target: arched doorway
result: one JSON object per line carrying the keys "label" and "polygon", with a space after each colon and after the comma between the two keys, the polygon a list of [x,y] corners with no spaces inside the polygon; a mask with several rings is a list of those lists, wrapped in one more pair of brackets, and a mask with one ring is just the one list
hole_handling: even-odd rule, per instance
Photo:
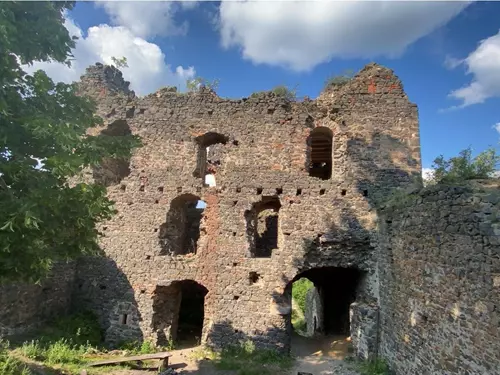
{"label": "arched doorway", "polygon": [[170,341],[174,341],[177,347],[192,347],[200,344],[203,330],[205,306],[205,297],[209,291],[204,286],[192,280],[184,280],[180,281],[176,281],[167,286],[156,286],[153,302],[153,328],[156,334],[157,344],[164,345]]}
{"label": "arched doorway", "polygon": [[341,359],[350,352],[350,305],[358,299],[360,282],[364,276],[364,272],[354,268],[326,267],[310,269],[300,273],[288,284],[286,291],[291,298],[292,306],[292,312],[289,317],[289,328],[292,339],[291,348],[295,355],[307,355],[320,351],[325,355],[331,356]]}

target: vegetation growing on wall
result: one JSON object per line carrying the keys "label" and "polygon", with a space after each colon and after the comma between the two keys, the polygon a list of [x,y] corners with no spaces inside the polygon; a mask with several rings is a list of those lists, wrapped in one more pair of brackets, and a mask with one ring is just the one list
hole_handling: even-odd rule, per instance
{"label": "vegetation growing on wall", "polygon": [[429,183],[434,184],[449,184],[458,183],[474,179],[486,179],[491,178],[497,167],[500,161],[500,156],[498,156],[494,148],[489,148],[473,158],[471,147],[461,151],[458,156],[446,160],[442,155],[436,158],[433,165],[433,174],[430,179]]}
{"label": "vegetation growing on wall", "polygon": [[100,165],[105,158],[125,158],[130,156],[132,147],[139,145],[139,140],[133,136],[85,135],[88,129],[102,123],[101,119],[95,116],[95,104],[85,97],[77,96],[77,87],[73,84],[55,83],[41,70],[31,74],[25,72],[23,67],[36,61],[56,61],[70,65],[71,49],[76,45],[64,25],[63,12],[73,9],[73,2],[2,2],[0,6],[0,103],[0,228],[0,282],[16,280],[36,281],[47,275],[54,261],[73,259],[83,254],[94,254],[99,253],[97,223],[110,218],[114,212],[111,201],[106,197],[106,190],[103,186],[81,183],[71,186],[67,180],[77,175],[86,167]]}
{"label": "vegetation growing on wall", "polygon": [[353,77],[354,76],[354,72],[352,70],[348,70],[343,73],[338,75],[334,75],[328,78],[325,82],[324,89],[329,89],[327,88],[342,86],[349,82]]}
{"label": "vegetation growing on wall", "polygon": [[261,91],[253,93],[249,96],[252,98],[257,98],[270,92],[277,96],[285,99],[288,101],[295,101],[297,98],[297,86],[292,89],[291,89],[284,85],[279,85],[268,91]]}
{"label": "vegetation growing on wall", "polygon": [[186,85],[188,93],[189,92],[197,92],[204,88],[211,90],[215,92],[217,89],[219,85],[219,80],[215,79],[211,81],[201,77],[195,77],[197,78],[190,79],[186,81]]}

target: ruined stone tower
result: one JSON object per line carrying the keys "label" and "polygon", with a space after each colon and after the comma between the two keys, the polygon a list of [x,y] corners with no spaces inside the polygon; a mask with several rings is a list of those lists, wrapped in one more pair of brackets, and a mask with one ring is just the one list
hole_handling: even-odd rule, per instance
{"label": "ruined stone tower", "polygon": [[270,346],[288,350],[290,343],[290,295],[292,281],[304,275],[314,282],[324,301],[326,329],[351,332],[355,346],[363,356],[373,349],[379,297],[375,250],[376,213],[373,202],[395,187],[406,185],[421,172],[417,107],[409,101],[397,77],[388,69],[375,64],[368,65],[346,84],[325,90],[318,99],[290,102],[269,92],[238,100],[220,98],[208,89],[185,95],[166,88],[145,97],[137,98],[116,69],[97,64],[88,69],[80,84],[81,91],[97,100],[105,125],[100,131],[116,136],[133,133],[142,137],[143,147],[137,149],[130,160],[110,160],[92,175],[94,179],[107,185],[110,198],[116,202],[117,215],[99,229],[104,233],[101,243],[107,257],[85,259],[78,263],[73,302],[98,314],[109,342],[150,339],[160,344],[192,334],[197,340],[218,346],[251,338],[259,347]]}

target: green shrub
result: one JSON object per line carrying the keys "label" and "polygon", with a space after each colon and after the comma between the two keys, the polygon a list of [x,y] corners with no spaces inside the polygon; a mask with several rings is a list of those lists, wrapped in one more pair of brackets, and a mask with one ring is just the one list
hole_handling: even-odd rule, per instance
{"label": "green shrub", "polygon": [[283,85],[278,85],[280,86],[277,86],[271,90],[275,95],[283,98],[289,101],[292,101],[296,100],[296,88],[292,89],[290,89],[287,87]]}
{"label": "green shrub", "polygon": [[306,295],[309,290],[315,286],[311,281],[306,278],[301,278],[293,283],[292,288],[292,295],[293,299],[297,304],[300,309],[303,313],[305,312],[306,300]]}
{"label": "green shrub", "polygon": [[470,147],[461,151],[458,156],[445,160],[442,155],[436,158],[433,165],[434,172],[429,182],[434,183],[452,184],[474,179],[487,179],[492,177],[500,160],[500,156],[497,155],[495,149],[490,148],[482,152],[474,158],[472,158],[472,151]]}
{"label": "green shrub", "polygon": [[330,87],[341,86],[342,86],[349,82],[353,77],[353,71],[351,70],[347,70],[342,74],[329,77],[325,82],[324,88],[326,89]]}
{"label": "green shrub", "polygon": [[295,101],[296,99],[296,88],[292,89],[290,89],[284,85],[279,85],[268,91],[263,91],[255,92],[250,95],[250,98],[257,98],[270,92],[274,93],[276,96],[281,97],[287,100],[288,101]]}

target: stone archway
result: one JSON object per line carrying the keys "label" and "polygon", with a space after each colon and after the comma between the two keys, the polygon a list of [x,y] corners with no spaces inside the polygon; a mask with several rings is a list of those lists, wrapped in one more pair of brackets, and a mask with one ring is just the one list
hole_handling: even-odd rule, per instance
{"label": "stone archway", "polygon": [[[292,305],[291,314],[285,316],[286,323],[291,341],[292,352],[295,346],[305,347],[309,346],[311,351],[329,351],[327,355],[331,355],[334,350],[340,359],[347,354],[351,333],[351,310],[354,303],[359,300],[360,289],[365,273],[356,268],[328,267],[317,267],[298,273],[287,285],[285,292]],[[303,320],[300,326],[296,321],[297,315],[293,316],[297,308],[293,304],[301,297]],[[301,296],[294,292],[294,283],[301,284]],[[306,279],[310,282],[308,288],[304,290],[302,282]],[[338,346],[330,351],[331,343],[341,343],[342,347]]]}

